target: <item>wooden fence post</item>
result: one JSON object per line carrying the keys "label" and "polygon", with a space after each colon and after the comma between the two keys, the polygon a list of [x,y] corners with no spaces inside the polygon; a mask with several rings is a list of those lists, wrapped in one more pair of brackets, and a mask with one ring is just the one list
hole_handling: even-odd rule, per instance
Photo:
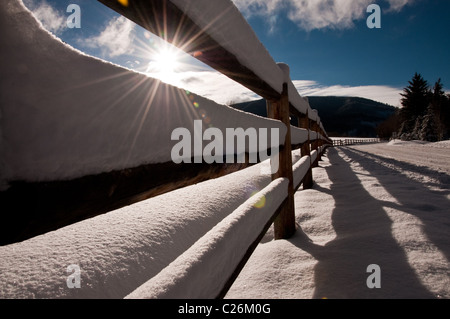
{"label": "wooden fence post", "polygon": [[[284,82],[280,99],[277,101],[267,101],[268,116],[278,120],[285,124],[287,128],[284,145],[279,151],[279,164],[278,171],[272,175],[272,179],[283,177],[289,179],[288,190],[288,197],[282,206],[278,215],[274,221],[274,235],[275,239],[286,239],[291,237],[296,231],[295,222],[294,191],[293,179],[292,162],[291,132],[290,125],[290,106],[288,92],[288,86],[287,81]],[[289,74],[289,70],[287,65],[283,65],[282,69],[285,73],[285,77],[288,78]]]}
{"label": "wooden fence post", "polygon": [[[322,148],[321,148],[323,144],[322,138],[318,139],[318,147],[317,162],[321,161],[322,160],[321,155],[322,157]],[[321,135],[320,122],[321,121],[317,122],[317,136]]]}
{"label": "wooden fence post", "polygon": [[279,166],[278,171],[273,178],[274,179],[284,177],[289,179],[288,190],[288,198],[274,222],[274,235],[275,239],[286,239],[291,237],[295,232],[295,218],[294,195],[294,191],[292,165],[292,159],[291,138],[289,105],[288,88],[287,83],[283,83],[283,91],[280,100],[272,104],[274,118],[279,120],[287,126],[287,131],[285,139],[284,147],[281,148],[279,154]]}
{"label": "wooden fence post", "polygon": [[[267,116],[269,118],[275,119],[275,115],[274,111],[276,107],[276,104],[280,101],[276,101],[266,100],[266,104]],[[272,180],[276,179],[276,174],[274,173],[272,173]]]}
{"label": "wooden fence post", "polygon": [[316,131],[316,138],[312,144],[312,151],[314,151],[314,149],[317,153],[316,154],[316,158],[312,163],[312,167],[318,167],[319,155],[318,151],[319,153],[318,147],[319,143],[318,140],[318,136],[317,131],[318,133],[317,126],[317,122],[314,122],[312,125],[312,129],[315,133]]}
{"label": "wooden fence post", "polygon": [[[310,140],[309,127],[309,123],[308,110],[306,114],[306,115],[300,118],[299,119],[299,126],[302,128],[306,129],[308,132],[308,137],[306,142],[301,145],[301,156],[310,156]],[[310,164],[307,172],[303,180],[303,189],[308,189],[312,188],[313,183],[313,179],[311,165],[311,158],[310,160]]]}

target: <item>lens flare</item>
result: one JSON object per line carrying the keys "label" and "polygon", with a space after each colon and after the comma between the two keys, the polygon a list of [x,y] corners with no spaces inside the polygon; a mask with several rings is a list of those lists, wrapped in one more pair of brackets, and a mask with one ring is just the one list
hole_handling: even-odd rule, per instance
{"label": "lens flare", "polygon": [[204,54],[200,51],[195,51],[193,54],[193,56],[197,58],[198,57],[202,56]]}
{"label": "lens flare", "polygon": [[[258,200],[260,201],[256,202],[253,206],[256,208],[260,208],[259,209],[264,207],[266,203],[266,197],[264,195]],[[258,191],[254,191],[251,195],[251,197],[252,197],[258,194],[259,193]]]}

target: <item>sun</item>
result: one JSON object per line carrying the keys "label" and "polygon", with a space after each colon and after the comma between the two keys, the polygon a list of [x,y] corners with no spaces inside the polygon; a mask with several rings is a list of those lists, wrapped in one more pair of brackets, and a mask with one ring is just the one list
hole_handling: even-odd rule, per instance
{"label": "sun", "polygon": [[160,72],[165,73],[172,73],[176,71],[178,64],[178,57],[176,53],[175,52],[168,49],[164,49],[156,54],[154,58],[154,61],[157,68]]}
{"label": "sun", "polygon": [[180,65],[180,54],[172,48],[168,47],[164,47],[159,50],[152,52],[150,58],[151,60],[148,66],[148,73],[150,73],[157,77],[163,81],[172,84],[178,80],[178,72]]}

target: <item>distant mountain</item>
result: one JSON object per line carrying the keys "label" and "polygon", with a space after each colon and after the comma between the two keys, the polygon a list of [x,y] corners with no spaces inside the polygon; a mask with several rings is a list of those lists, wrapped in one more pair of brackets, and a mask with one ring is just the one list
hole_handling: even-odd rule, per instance
{"label": "distant mountain", "polygon": [[[312,96],[307,98],[312,109],[317,109],[322,122],[329,136],[376,137],[376,126],[387,119],[391,115],[395,112],[396,108],[390,105],[363,98],[355,97],[342,97],[332,96],[320,97]],[[265,100],[255,100],[257,101],[245,102],[232,105],[232,107],[251,113],[263,116],[267,116]],[[295,124],[296,120],[291,122]]]}

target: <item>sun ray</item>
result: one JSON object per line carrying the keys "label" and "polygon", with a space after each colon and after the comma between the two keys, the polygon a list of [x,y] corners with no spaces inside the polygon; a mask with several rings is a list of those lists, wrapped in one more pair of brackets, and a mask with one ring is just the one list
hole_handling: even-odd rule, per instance
{"label": "sun ray", "polygon": [[[126,165],[129,161],[138,138],[142,130],[143,125],[146,119],[152,105],[152,103],[157,93],[159,88],[160,82],[156,81],[152,87],[147,93],[146,104],[145,103],[143,114],[138,125],[138,127],[132,141],[126,159],[126,164],[125,162]],[[139,118],[138,117],[137,115],[135,119]]]}

